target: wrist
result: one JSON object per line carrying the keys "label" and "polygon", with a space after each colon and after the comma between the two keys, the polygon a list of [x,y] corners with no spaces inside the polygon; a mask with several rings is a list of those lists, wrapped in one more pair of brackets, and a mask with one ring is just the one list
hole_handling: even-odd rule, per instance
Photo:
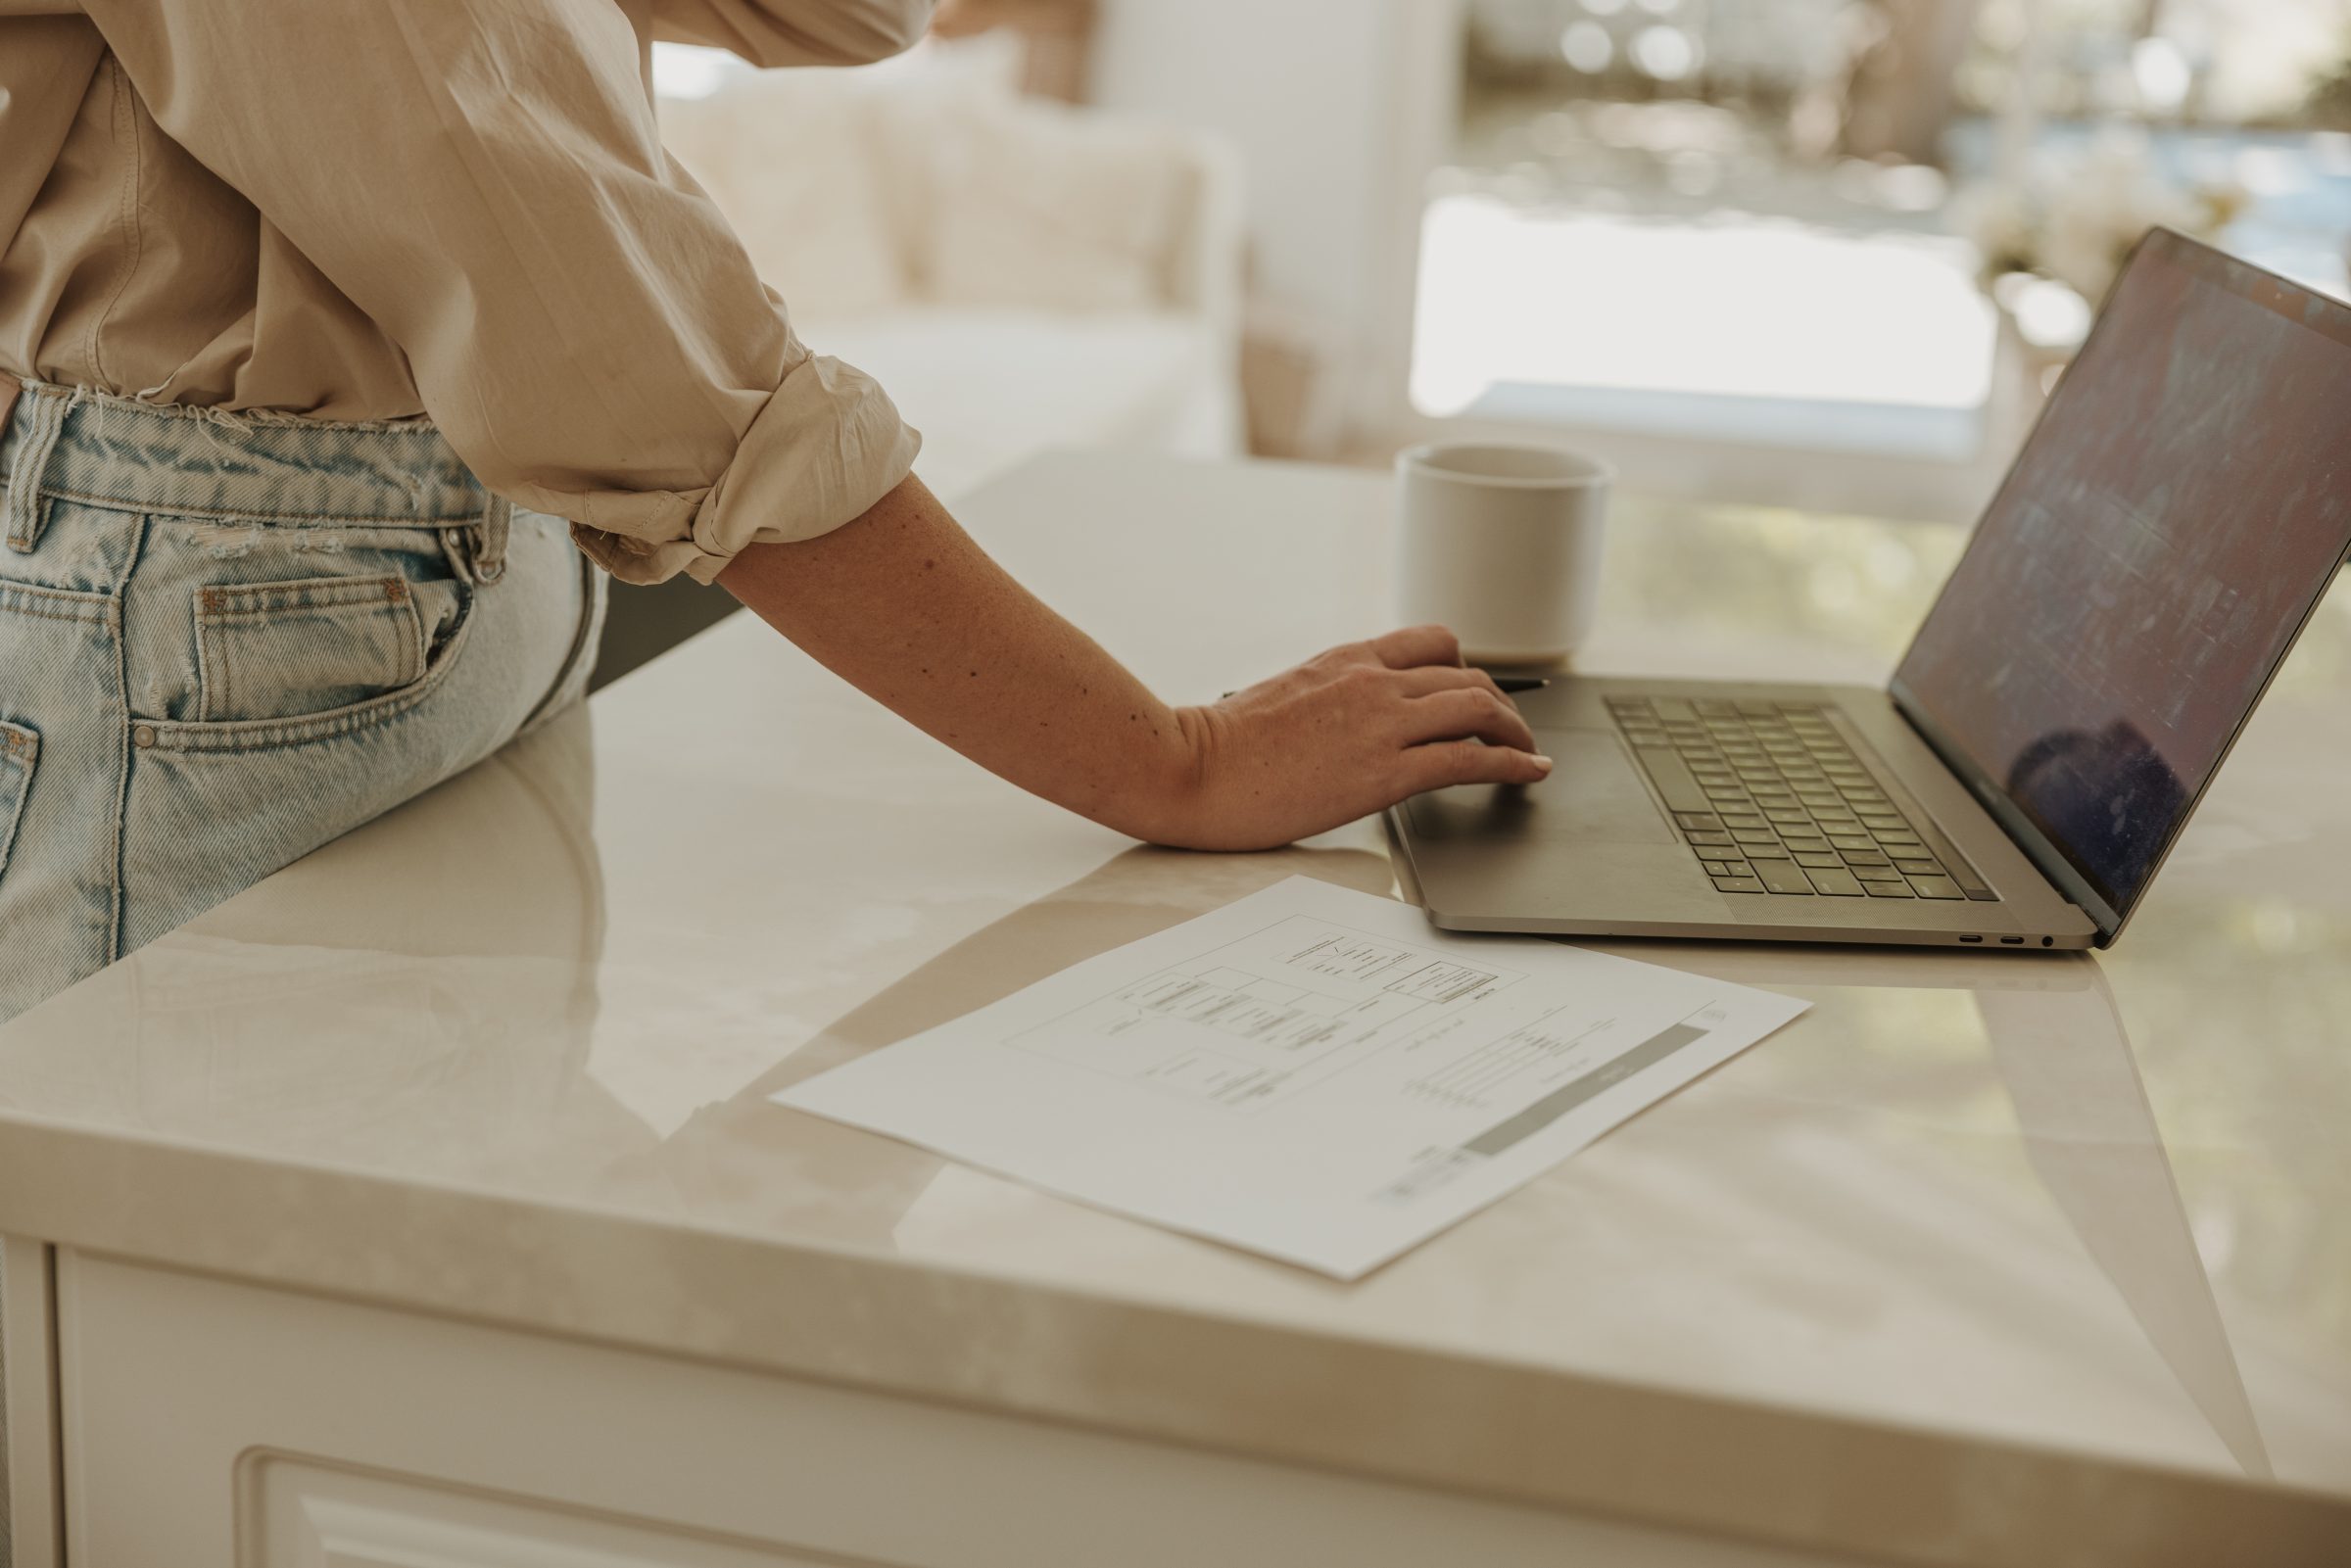
{"label": "wrist", "polygon": [[1210,815],[1208,802],[1210,768],[1220,727],[1213,709],[1202,707],[1172,708],[1172,724],[1163,727],[1136,802],[1135,821],[1123,830],[1148,842],[1172,847],[1208,848],[1204,835]]}

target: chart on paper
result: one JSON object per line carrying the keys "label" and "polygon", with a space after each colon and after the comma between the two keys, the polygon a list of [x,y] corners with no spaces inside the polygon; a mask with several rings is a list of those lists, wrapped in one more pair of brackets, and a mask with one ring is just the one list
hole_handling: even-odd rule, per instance
{"label": "chart on paper", "polygon": [[899,1138],[1085,1202],[1352,1278],[1502,1195],[1796,1016],[1802,1006],[1787,998],[1532,938],[1458,936],[1433,930],[1410,906],[1294,878],[1213,913],[1085,962],[966,1017],[780,1092],[778,1101]]}
{"label": "chart on paper", "polygon": [[1305,916],[1293,916],[1177,965],[1159,971],[1010,1038],[1008,1043],[1205,1105],[1251,1111],[1349,1069],[1439,1023],[1456,1004],[1468,1003],[1525,977],[1515,971],[1463,965],[1431,952]]}

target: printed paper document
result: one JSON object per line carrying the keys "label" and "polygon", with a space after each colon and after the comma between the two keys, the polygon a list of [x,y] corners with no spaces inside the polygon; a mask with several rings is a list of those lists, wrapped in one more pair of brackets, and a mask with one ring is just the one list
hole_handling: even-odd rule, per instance
{"label": "printed paper document", "polygon": [[1220,910],[1089,960],[967,1016],[808,1079],[773,1096],[780,1103],[876,1131],[1089,1204],[1352,1280],[1501,1197],[1803,1012],[1792,998],[1539,939],[1443,934],[1410,905],[1294,877]]}

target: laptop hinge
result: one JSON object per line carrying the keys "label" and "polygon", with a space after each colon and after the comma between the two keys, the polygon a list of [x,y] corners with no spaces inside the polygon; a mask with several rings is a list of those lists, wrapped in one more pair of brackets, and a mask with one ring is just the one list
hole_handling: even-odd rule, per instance
{"label": "laptop hinge", "polygon": [[2105,947],[2119,930],[2123,919],[2006,794],[1919,708],[1897,679],[1889,685],[1888,693],[1897,714],[1968,789],[2009,840],[2060,894],[2090,919],[2097,931],[2096,946]]}

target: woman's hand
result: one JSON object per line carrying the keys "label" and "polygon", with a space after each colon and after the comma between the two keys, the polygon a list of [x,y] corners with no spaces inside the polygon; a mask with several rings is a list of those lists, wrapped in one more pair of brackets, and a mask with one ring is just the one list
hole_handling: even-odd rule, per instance
{"label": "woman's hand", "polygon": [[969,539],[919,481],[910,477],[858,519],[813,541],[746,547],[717,581],[828,668],[952,748],[1019,785],[1112,829],[1163,844],[1209,849],[1269,848],[1350,822],[1423,790],[1462,783],[1533,783],[1551,771],[1523,719],[1484,673],[1463,669],[1456,640],[1441,627],[1417,627],[1329,651],[1287,673],[1206,707],[1171,710],[1103,649],[1026,592]]}
{"label": "woman's hand", "polygon": [[1232,850],[1273,847],[1356,820],[1424,790],[1458,784],[1533,784],[1552,771],[1523,717],[1484,672],[1463,668],[1457,640],[1443,627],[1422,626],[1329,650],[1298,667],[1207,706],[1176,710],[1176,721],[1190,748],[1193,773],[1153,840],[1180,847]]}

